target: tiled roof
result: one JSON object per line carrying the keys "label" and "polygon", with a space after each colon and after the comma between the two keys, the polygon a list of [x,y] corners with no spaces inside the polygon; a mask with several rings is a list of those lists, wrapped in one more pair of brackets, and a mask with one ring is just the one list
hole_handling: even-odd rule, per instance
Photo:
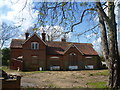
{"label": "tiled roof", "polygon": [[[50,41],[48,42],[49,41],[46,42],[47,46],[47,54],[54,55],[63,55],[66,50],[72,45],[74,45],[85,55],[99,55],[97,53],[93,48],[92,44],[88,43],[79,43],[65,42]],[[22,43],[26,40],[20,39],[13,39],[11,43],[11,48],[22,48]]]}
{"label": "tiled roof", "polygon": [[22,48],[22,43],[26,40],[22,39],[12,39],[12,41],[10,47],[11,48]]}

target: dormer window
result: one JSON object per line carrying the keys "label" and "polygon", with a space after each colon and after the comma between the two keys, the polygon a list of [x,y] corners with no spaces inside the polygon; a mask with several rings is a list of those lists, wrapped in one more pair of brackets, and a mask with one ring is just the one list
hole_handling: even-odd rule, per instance
{"label": "dormer window", "polygon": [[32,42],[31,45],[31,49],[35,49],[33,50],[39,49],[39,43],[37,42]]}

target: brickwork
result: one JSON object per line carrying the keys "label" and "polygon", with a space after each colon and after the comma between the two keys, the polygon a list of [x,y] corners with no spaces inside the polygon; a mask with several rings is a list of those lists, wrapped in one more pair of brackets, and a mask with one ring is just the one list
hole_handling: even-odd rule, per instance
{"label": "brickwork", "polygon": [[[39,70],[39,67],[42,67],[42,70],[50,70],[50,67],[53,66],[60,66],[60,69],[63,70],[68,70],[68,68],[70,64],[70,55],[71,53],[75,53],[76,57],[76,59],[75,59],[77,63],[78,69],[85,69],[85,66],[88,65],[93,65],[95,70],[100,68],[100,63],[99,57],[96,51],[93,49],[91,44],[79,43],[74,43],[76,44],[64,42],[45,42],[35,34],[29,38],[28,39],[24,41],[25,40],[17,40],[17,42],[12,42],[11,47],[11,66],[9,67],[13,67],[10,69],[17,69],[19,66],[21,70]],[[35,50],[31,49],[31,44],[32,42],[36,42],[39,43],[39,48]],[[22,56],[22,63],[16,60],[12,60],[14,59],[18,59],[16,58],[20,56]],[[16,66],[12,66],[13,63]],[[18,41],[19,43],[19,44],[17,43]]]}

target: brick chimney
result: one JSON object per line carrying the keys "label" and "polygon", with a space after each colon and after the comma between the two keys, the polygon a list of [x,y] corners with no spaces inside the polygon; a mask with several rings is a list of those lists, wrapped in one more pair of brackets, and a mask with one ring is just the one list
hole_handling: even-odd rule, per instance
{"label": "brick chimney", "polygon": [[28,39],[29,35],[29,33],[27,31],[25,34],[26,41]]}
{"label": "brick chimney", "polygon": [[46,34],[43,30],[42,36],[42,40],[45,41],[46,41]]}
{"label": "brick chimney", "polygon": [[66,42],[66,39],[65,38],[61,38],[62,43],[63,42]]}

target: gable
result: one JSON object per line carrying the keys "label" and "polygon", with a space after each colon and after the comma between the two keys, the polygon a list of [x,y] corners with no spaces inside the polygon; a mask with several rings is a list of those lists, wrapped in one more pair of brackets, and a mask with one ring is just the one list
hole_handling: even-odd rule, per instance
{"label": "gable", "polygon": [[47,45],[35,32],[33,35],[26,40],[25,41],[23,44],[25,44],[30,41],[35,42],[33,41],[37,42],[41,42],[45,45]]}
{"label": "gable", "polygon": [[79,43],[65,42],[52,41],[50,42],[50,41],[45,43],[47,43],[47,54],[52,55],[64,55],[65,52],[68,52],[66,51],[70,49],[73,44],[77,50],[83,55],[98,55],[98,54],[94,49],[91,43]]}
{"label": "gable", "polygon": [[78,49],[74,44],[69,47],[69,48],[64,51],[64,55],[65,54],[68,52],[76,52],[76,51],[83,55],[85,55],[79,50],[81,49]]}

